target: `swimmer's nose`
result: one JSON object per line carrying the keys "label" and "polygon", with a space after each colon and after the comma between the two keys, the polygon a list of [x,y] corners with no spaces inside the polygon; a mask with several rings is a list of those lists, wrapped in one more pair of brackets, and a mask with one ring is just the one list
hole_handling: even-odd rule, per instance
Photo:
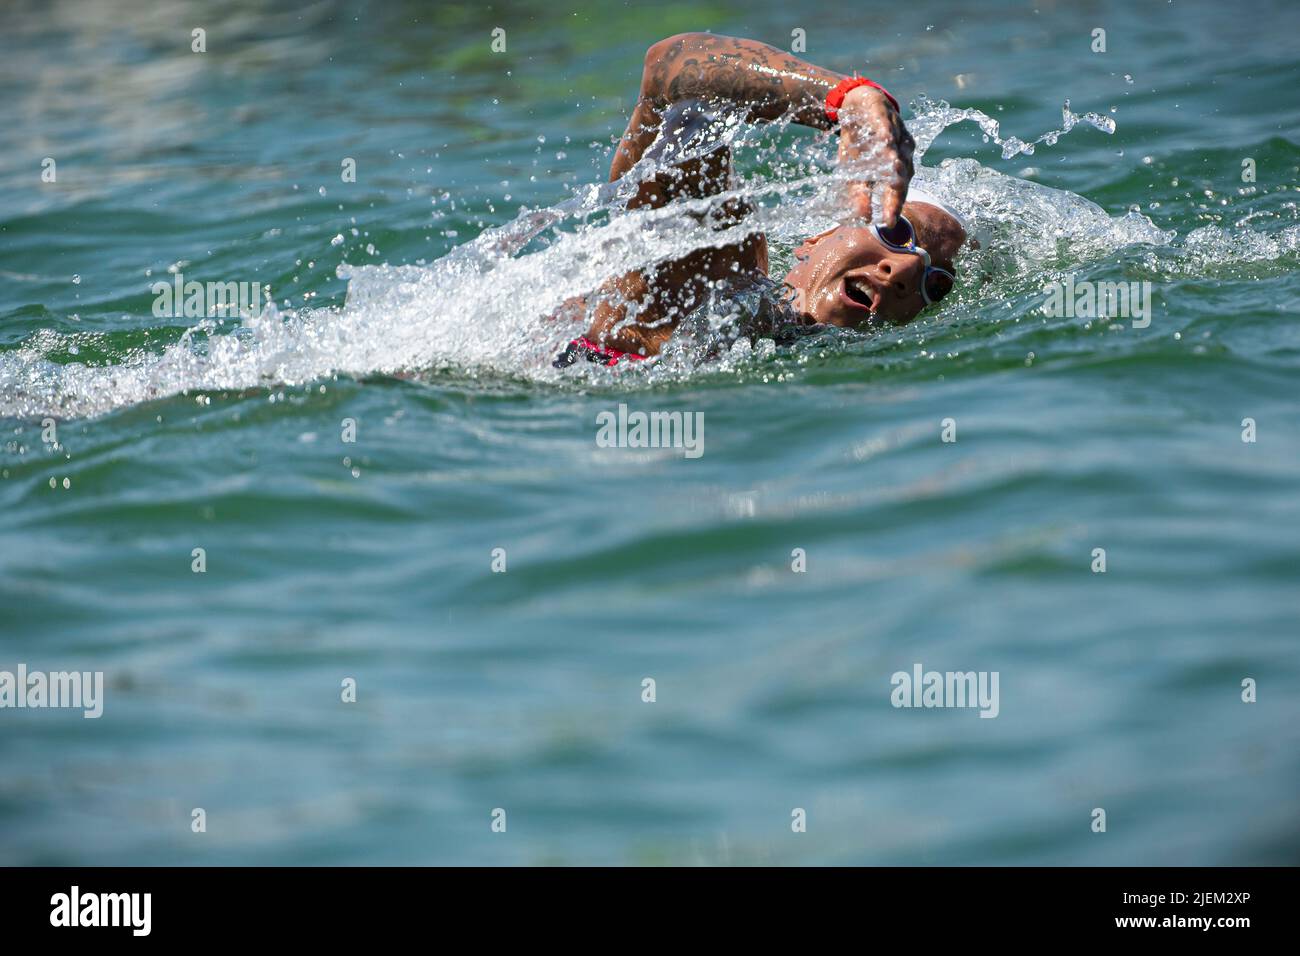
{"label": "swimmer's nose", "polygon": [[921,260],[916,256],[908,254],[882,256],[878,264],[878,273],[882,284],[888,286],[895,295],[901,297],[908,295],[911,290],[918,288],[922,269]]}

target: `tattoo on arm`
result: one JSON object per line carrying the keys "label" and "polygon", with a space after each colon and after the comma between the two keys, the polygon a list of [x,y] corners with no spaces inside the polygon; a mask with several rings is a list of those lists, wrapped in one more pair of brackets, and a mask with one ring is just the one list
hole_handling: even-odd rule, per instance
{"label": "tattoo on arm", "polygon": [[820,129],[833,128],[823,111],[826,94],[845,77],[799,59],[783,51],[753,40],[697,33],[675,36],[653,45],[647,54],[638,102],[611,165],[610,182],[618,179],[634,165],[657,136],[660,116],[671,103],[685,99],[722,100],[745,107],[748,120],[773,120],[789,115],[794,122]]}
{"label": "tattoo on arm", "polygon": [[774,47],[752,40],[703,34],[686,34],[655,45],[643,76],[641,97],[660,108],[674,101],[691,97],[725,99],[748,107],[749,118],[771,120],[790,114],[795,122],[822,129],[832,128],[824,113],[824,97],[844,76],[806,62]]}

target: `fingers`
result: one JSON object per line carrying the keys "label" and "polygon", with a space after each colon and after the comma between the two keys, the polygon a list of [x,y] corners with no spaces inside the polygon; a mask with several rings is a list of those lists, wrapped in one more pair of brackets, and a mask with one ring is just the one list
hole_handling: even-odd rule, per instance
{"label": "fingers", "polygon": [[870,181],[862,181],[850,184],[848,191],[848,203],[852,214],[857,218],[865,222],[870,222],[873,217],[873,196],[876,184]]}
{"label": "fingers", "polygon": [[883,189],[881,208],[881,225],[885,228],[891,228],[896,224],[898,217],[901,212],[906,193],[906,184],[901,188],[896,184],[886,184]]}
{"label": "fingers", "polygon": [[839,157],[841,163],[860,162],[875,153],[870,161],[876,172],[862,170],[873,178],[860,181],[849,188],[848,198],[851,210],[859,219],[870,221],[873,217],[872,202],[873,194],[877,194],[880,224],[887,228],[892,227],[901,213],[913,172],[914,141],[896,110],[881,96],[872,99],[854,115],[842,116]]}
{"label": "fingers", "polygon": [[908,188],[913,174],[912,151],[912,140],[905,130],[903,137],[897,141],[899,148],[894,151],[893,160],[893,178],[884,184],[882,200],[882,223],[887,229],[894,225],[906,199]]}
{"label": "fingers", "polygon": [[877,218],[875,206],[878,202],[880,224],[886,228],[891,228],[896,223],[906,199],[908,184],[907,178],[899,178],[882,181],[864,180],[853,182],[848,185],[846,198],[851,214],[862,221],[869,222]]}

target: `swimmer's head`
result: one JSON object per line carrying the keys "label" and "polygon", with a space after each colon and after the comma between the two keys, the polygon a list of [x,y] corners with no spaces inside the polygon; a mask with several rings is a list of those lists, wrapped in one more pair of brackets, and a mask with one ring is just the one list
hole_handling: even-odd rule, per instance
{"label": "swimmer's head", "polygon": [[[874,228],[841,225],[804,241],[795,251],[796,264],[786,276],[786,284],[792,289],[795,308],[814,322],[854,328],[870,323],[906,324],[928,305],[948,294],[952,280],[943,274],[955,274],[953,261],[968,237],[962,221],[936,203],[910,200],[903,207],[903,216],[915,232],[915,244],[928,253],[932,269],[928,276],[923,256],[883,240]],[[901,246],[908,231],[901,221],[897,230],[886,230],[884,240],[896,239]]]}

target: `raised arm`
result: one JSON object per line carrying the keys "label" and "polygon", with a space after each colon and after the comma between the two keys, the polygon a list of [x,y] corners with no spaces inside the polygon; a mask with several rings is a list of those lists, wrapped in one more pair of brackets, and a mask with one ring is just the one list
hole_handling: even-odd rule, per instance
{"label": "raised arm", "polygon": [[[686,33],[657,42],[647,50],[637,106],[611,165],[610,181],[618,179],[634,165],[656,137],[663,112],[675,102],[696,99],[743,108],[749,120],[773,120],[788,116],[796,123],[820,129],[834,128],[824,109],[827,94],[846,77],[758,41],[699,33]],[[859,87],[848,93],[840,110],[841,131],[839,160],[852,161],[874,147],[891,172],[883,184],[882,217],[886,226],[892,225],[903,203],[912,173],[913,143],[895,107],[883,93],[871,87]],[[855,215],[870,216],[870,183],[866,183],[850,197]]]}
{"label": "raised arm", "polygon": [[[611,163],[610,181],[619,180],[647,153],[667,122],[671,125],[695,109],[719,113],[729,109],[743,109],[748,120],[772,121],[787,116],[797,123],[827,131],[837,125],[826,115],[826,95],[847,77],[806,62],[758,41],[691,32],[657,42],[647,51],[637,104]],[[587,338],[600,344],[640,355],[654,355],[671,334],[678,320],[698,302],[710,282],[741,274],[768,272],[766,237],[757,232],[738,243],[700,249],[647,271],[635,270],[611,279],[593,294],[566,302],[569,313],[593,310]],[[839,162],[851,162],[871,150],[882,162],[871,166],[882,181],[866,180],[852,184],[847,198],[850,214],[867,219],[872,215],[871,194],[878,185],[883,188],[881,211],[885,226],[892,225],[902,207],[912,170],[912,142],[893,103],[878,88],[859,86],[847,92],[839,109]],[[730,179],[730,151],[723,146],[708,154],[659,171],[641,183],[627,204],[629,209],[664,206],[678,198],[707,196],[725,190]],[[737,203],[731,212],[737,219],[745,214],[745,204]]]}
{"label": "raised arm", "polygon": [[826,94],[846,76],[807,62],[767,44],[753,40],[691,32],[671,37],[654,44],[648,51],[641,92],[642,97],[662,105],[686,98],[718,97],[749,106],[751,119],[773,120],[791,113],[796,122],[822,129],[832,128],[823,107]]}
{"label": "raised arm", "polygon": [[721,100],[746,107],[750,119],[774,119],[790,113],[796,122],[826,130],[832,126],[820,104],[843,76],[802,61],[758,41],[699,33],[687,33],[667,38],[652,45],[646,53],[638,103],[611,168],[610,181],[620,178],[638,159],[657,133],[659,116],[674,102],[686,99]]}

